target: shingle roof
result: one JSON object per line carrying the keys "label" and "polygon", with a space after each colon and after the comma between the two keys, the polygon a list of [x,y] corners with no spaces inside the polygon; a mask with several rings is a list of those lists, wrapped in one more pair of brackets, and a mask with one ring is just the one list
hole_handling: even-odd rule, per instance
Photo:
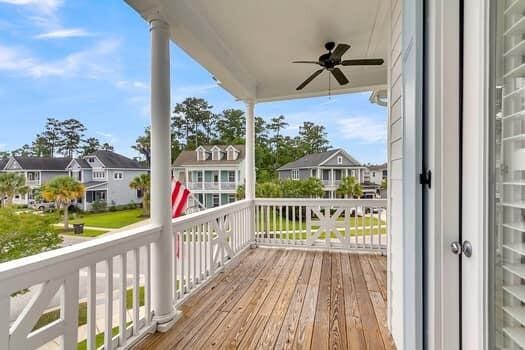
{"label": "shingle roof", "polygon": [[37,170],[60,171],[64,171],[71,160],[70,158],[56,158],[34,157],[26,157],[16,156],[13,157],[22,169],[31,170]]}
{"label": "shingle roof", "polygon": [[4,169],[7,164],[8,160],[8,158],[2,158],[4,159],[0,159],[0,171]]}
{"label": "shingle roof", "polygon": [[384,164],[376,165],[372,165],[368,166],[369,170],[382,170],[387,168],[387,163],[382,163]]}
{"label": "shingle roof", "polygon": [[341,149],[334,149],[325,152],[315,153],[306,155],[294,161],[288,163],[282,166],[278,170],[284,170],[296,168],[307,168],[311,167],[318,166],[324,161]]}
{"label": "shingle roof", "polygon": [[143,165],[137,161],[111,151],[99,150],[89,155],[95,156],[103,163],[106,168],[121,169],[146,169]]}
{"label": "shingle roof", "polygon": [[[194,150],[182,151],[174,162],[172,166],[177,167],[191,165],[218,165],[216,164],[226,165],[230,164],[232,165],[239,164],[245,157],[245,145],[231,145],[240,152],[236,160],[229,160],[225,159],[219,160],[214,160],[210,159],[204,160],[197,160],[197,152]],[[230,145],[202,145],[201,147],[205,148],[207,151],[211,151],[212,148],[216,146],[219,147],[222,151],[226,151],[226,149]]]}
{"label": "shingle roof", "polygon": [[87,169],[91,168],[91,167],[87,161],[85,159],[81,158],[74,159],[82,169]]}

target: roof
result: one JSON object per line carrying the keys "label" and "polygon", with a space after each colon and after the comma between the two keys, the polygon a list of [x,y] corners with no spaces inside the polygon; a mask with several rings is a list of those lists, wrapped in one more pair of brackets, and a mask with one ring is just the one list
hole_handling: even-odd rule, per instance
{"label": "roof", "polygon": [[135,160],[111,151],[99,150],[95,152],[88,155],[89,156],[96,156],[103,164],[106,168],[119,169],[146,169],[141,163]]}
{"label": "roof", "polygon": [[85,159],[81,158],[80,158],[75,159],[75,160],[79,166],[83,169],[87,169],[91,168],[91,167],[87,161]]}
{"label": "roof", "polygon": [[[340,148],[337,149],[329,150],[325,152],[315,153],[306,155],[294,161],[288,163],[284,165],[277,169],[279,171],[291,169],[303,168],[307,168],[319,166],[325,161],[336,153],[340,151],[345,151]],[[350,161],[355,162],[355,165],[359,165],[357,161],[352,157],[348,155]],[[337,167],[337,165],[333,165],[330,167]],[[347,168],[347,165],[342,166]]]}
{"label": "roof", "polygon": [[382,163],[384,164],[376,165],[370,165],[366,167],[370,170],[382,170],[387,169],[387,163]]}
{"label": "roof", "polygon": [[22,169],[29,170],[65,171],[66,167],[70,162],[72,158],[58,158],[36,157],[29,157],[15,156],[13,157]]}
{"label": "roof", "polygon": [[4,159],[0,159],[0,170],[3,170],[7,164],[9,159],[7,158],[2,158]]}
{"label": "roof", "polygon": [[[174,167],[179,167],[191,165],[235,165],[240,163],[245,157],[245,145],[231,145],[235,148],[239,151],[238,159],[234,160],[229,160],[225,159],[219,160],[214,160],[210,159],[204,160],[197,160],[197,152],[194,150],[188,150],[182,151],[176,159],[173,164]],[[198,147],[202,147],[210,152],[213,147],[219,147],[222,151],[226,151],[226,150],[230,145],[206,145],[202,145]]]}
{"label": "roof", "polygon": [[[296,91],[296,87],[319,68],[309,64],[291,64],[295,60],[317,60],[320,55],[325,53],[324,42],[348,43],[352,47],[344,54],[343,59],[371,58],[382,58],[386,61],[388,54],[389,15],[390,9],[389,3],[381,0],[323,0],[267,0],[263,1],[207,0],[176,1],[156,0],[124,0],[148,22],[161,18],[170,25],[170,39],[206,69],[224,88],[239,100],[270,101],[304,97],[326,95],[328,91],[328,72],[324,72],[301,91]],[[351,82],[343,86],[331,84],[332,94],[373,90],[387,85],[387,64],[380,66],[370,66],[340,67]]]}

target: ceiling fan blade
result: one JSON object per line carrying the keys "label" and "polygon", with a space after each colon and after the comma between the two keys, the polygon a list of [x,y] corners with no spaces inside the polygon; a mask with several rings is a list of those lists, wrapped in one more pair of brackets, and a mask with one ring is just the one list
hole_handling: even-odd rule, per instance
{"label": "ceiling fan blade", "polygon": [[325,68],[318,70],[315,72],[302,83],[296,88],[296,90],[300,90],[302,89],[308,84],[315,78],[320,74],[321,74],[324,69]]}
{"label": "ceiling fan blade", "polygon": [[340,85],[345,85],[349,83],[348,79],[346,77],[342,71],[338,68],[335,68],[331,70],[332,75],[333,75]]}
{"label": "ceiling fan blade", "polygon": [[300,63],[311,64],[315,64],[319,65],[319,62],[317,61],[292,61],[292,63]]}
{"label": "ceiling fan blade", "polygon": [[331,59],[334,60],[340,60],[343,55],[350,47],[350,45],[346,44],[338,44],[334,51],[331,54]]}
{"label": "ceiling fan blade", "polygon": [[381,65],[385,62],[384,61],[383,59],[354,59],[350,60],[345,60],[340,63],[344,66],[351,66],[370,65]]}

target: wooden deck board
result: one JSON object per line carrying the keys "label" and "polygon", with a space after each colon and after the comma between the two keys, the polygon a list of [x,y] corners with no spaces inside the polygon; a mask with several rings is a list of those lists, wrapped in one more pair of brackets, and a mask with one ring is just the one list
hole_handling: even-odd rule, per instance
{"label": "wooden deck board", "polygon": [[286,349],[395,349],[386,322],[386,258],[382,256],[339,252],[322,252],[259,248],[246,252],[226,267],[222,272],[180,306],[183,316],[169,332],[150,335],[135,347],[138,349],[254,349],[263,348]]}

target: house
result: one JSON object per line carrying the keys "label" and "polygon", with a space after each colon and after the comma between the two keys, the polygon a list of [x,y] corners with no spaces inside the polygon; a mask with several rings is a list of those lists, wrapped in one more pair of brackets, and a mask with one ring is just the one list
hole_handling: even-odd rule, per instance
{"label": "house", "polygon": [[368,169],[369,181],[377,185],[382,185],[383,181],[388,179],[387,178],[388,172],[387,163],[383,163],[385,164],[375,165],[371,165],[367,166]]}
{"label": "house", "polygon": [[212,208],[225,204],[234,202],[236,198],[237,189],[240,185],[244,185],[244,171],[245,149],[245,145],[202,145],[193,150],[186,150],[181,152],[174,162],[172,168],[173,177],[183,182],[193,195],[189,202],[189,208],[196,208],[201,205],[207,208]]}
{"label": "house", "polygon": [[51,158],[35,157],[13,156],[8,159],[3,168],[3,171],[17,173],[23,175],[26,179],[26,184],[30,189],[29,193],[22,195],[15,195],[13,202],[14,204],[23,205],[28,205],[35,197],[36,192],[40,189],[42,185],[54,178],[59,176],[63,176],[67,175],[66,166],[72,160],[69,158]]}
{"label": "house", "polygon": [[312,177],[320,179],[323,185],[325,198],[337,198],[336,191],[343,177],[354,176],[360,183],[364,183],[364,174],[366,167],[362,166],[358,161],[344,150],[340,148],[324,152],[309,154],[284,165],[277,169],[278,175],[280,180],[284,180],[288,179],[299,180],[306,179]]}
{"label": "house", "polygon": [[137,161],[111,151],[99,150],[91,154],[78,158],[70,160],[65,168],[69,175],[83,184],[86,190],[84,197],[78,203],[83,210],[90,210],[94,202],[104,202],[108,206],[123,205],[133,203],[140,203],[142,200],[142,193],[129,187],[130,182],[138,175],[149,173],[147,169]]}

